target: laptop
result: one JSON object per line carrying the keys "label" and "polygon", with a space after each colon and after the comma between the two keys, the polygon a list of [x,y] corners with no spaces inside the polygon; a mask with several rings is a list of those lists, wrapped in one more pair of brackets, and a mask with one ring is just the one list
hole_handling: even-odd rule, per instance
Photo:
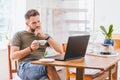
{"label": "laptop", "polygon": [[64,54],[60,56],[52,57],[53,58],[57,60],[64,60],[62,61],[68,60],[80,58],[84,57],[86,52],[87,47],[89,40],[90,35],[82,35],[78,36],[70,36],[68,39],[68,41],[66,50],[65,54]]}

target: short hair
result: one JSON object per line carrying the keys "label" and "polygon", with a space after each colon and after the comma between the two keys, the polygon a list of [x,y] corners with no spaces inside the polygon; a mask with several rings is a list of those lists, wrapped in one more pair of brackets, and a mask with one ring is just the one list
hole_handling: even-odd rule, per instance
{"label": "short hair", "polygon": [[30,11],[29,9],[25,15],[25,19],[27,19],[25,20],[30,19],[31,16],[35,16],[40,15],[38,11],[34,9],[30,9]]}

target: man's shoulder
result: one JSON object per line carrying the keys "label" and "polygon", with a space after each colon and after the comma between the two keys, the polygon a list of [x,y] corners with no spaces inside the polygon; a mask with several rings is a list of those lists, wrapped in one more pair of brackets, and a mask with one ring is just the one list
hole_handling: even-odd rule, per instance
{"label": "man's shoulder", "polygon": [[25,30],[22,30],[20,31],[15,32],[14,36],[13,34],[13,39],[15,37],[19,37],[24,35],[26,32]]}
{"label": "man's shoulder", "polygon": [[27,33],[27,31],[23,30],[19,31],[17,32],[19,33]]}
{"label": "man's shoulder", "polygon": [[28,31],[22,30],[15,33],[16,34],[23,34],[27,32]]}

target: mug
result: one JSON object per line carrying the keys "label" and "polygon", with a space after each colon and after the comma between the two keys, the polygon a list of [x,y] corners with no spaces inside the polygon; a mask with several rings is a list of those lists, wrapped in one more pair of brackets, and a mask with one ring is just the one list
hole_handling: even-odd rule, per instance
{"label": "mug", "polygon": [[109,55],[114,53],[114,49],[112,45],[108,44],[103,44],[101,48],[101,52],[100,53],[105,55]]}
{"label": "mug", "polygon": [[37,41],[41,44],[39,45],[45,45],[47,41],[45,40],[39,40]]}

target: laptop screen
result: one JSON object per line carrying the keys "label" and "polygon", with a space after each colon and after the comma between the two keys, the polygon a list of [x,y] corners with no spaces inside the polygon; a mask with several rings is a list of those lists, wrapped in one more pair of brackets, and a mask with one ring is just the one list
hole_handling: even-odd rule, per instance
{"label": "laptop screen", "polygon": [[90,35],[81,35],[79,36],[70,36],[68,40],[66,52],[64,60],[65,59],[66,60],[78,58],[86,56],[85,55],[86,51],[89,40]]}

